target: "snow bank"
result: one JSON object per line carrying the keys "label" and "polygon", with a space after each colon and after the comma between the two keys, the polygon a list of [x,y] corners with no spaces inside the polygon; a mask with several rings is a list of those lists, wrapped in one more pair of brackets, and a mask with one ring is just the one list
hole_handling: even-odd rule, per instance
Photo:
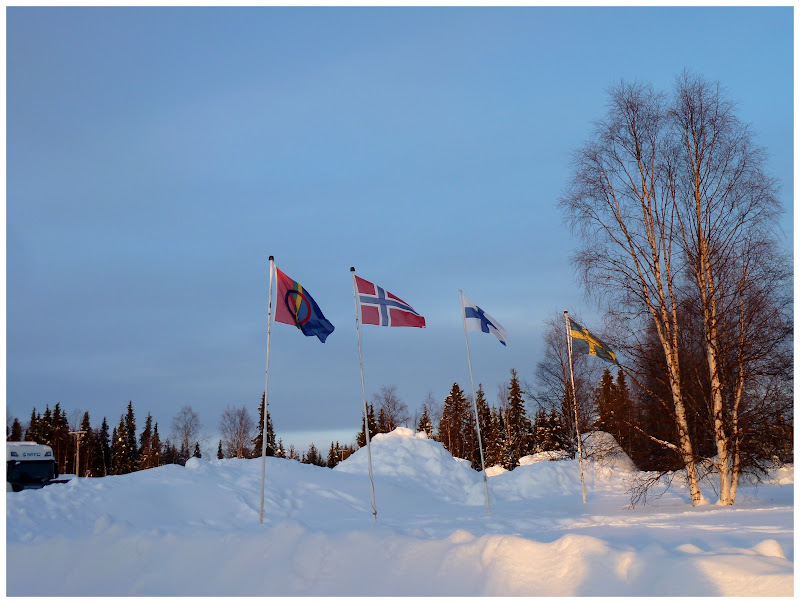
{"label": "snow bank", "polygon": [[783,468],[758,488],[743,486],[734,508],[709,506],[694,509],[680,488],[651,507],[626,508],[625,471],[587,469],[587,504],[582,503],[577,461],[533,462],[490,478],[491,515],[483,505],[483,476],[448,455],[441,445],[404,429],[374,438],[373,456],[378,519],[373,523],[364,449],[333,470],[268,457],[263,524],[259,523],[261,460],[190,460],[185,467],[167,466],[122,476],[77,479],[47,488],[6,494],[6,575],[8,596],[621,596],[649,595],[672,596],[785,596],[793,594],[793,472]]}
{"label": "snow bank", "polygon": [[[400,427],[389,433],[375,435],[371,442],[373,477],[389,477],[413,487],[422,487],[440,500],[452,502],[466,502],[470,504],[484,504],[482,476],[473,470],[468,462],[456,459],[438,442],[427,438],[424,432],[414,433],[410,428]],[[368,475],[367,448],[363,447],[335,467],[334,471],[355,474]]]}
{"label": "snow bank", "polygon": [[638,470],[635,465],[628,455],[624,452],[612,434],[600,431],[595,431],[585,434],[583,441],[586,458],[597,465],[609,469],[614,469],[620,471],[634,472]]}

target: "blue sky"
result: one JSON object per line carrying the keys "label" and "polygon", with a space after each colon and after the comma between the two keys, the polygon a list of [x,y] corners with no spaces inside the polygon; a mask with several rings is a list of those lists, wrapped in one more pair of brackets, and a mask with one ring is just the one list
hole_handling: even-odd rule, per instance
{"label": "blue sky", "polygon": [[781,180],[786,248],[793,245],[793,8],[544,8],[7,8],[7,412],[27,420],[32,407],[61,404],[115,424],[130,399],[141,421],[149,410],[166,433],[172,416],[187,403],[197,411],[207,433],[214,433],[226,405],[256,407],[265,383],[268,259],[308,289],[336,329],[324,345],[283,324],[273,325],[269,404],[279,437],[326,447],[333,437],[348,441],[357,430],[362,406],[350,268],[412,304],[429,322],[426,330],[365,327],[362,332],[367,395],[391,384],[413,412],[431,391],[441,403],[453,382],[469,385],[458,289],[503,323],[511,339],[505,349],[492,336],[470,335],[476,381],[483,382],[491,400],[513,366],[529,381],[542,354],[542,321],[566,309],[591,318],[598,316],[578,285],[568,258],[576,246],[555,205],[567,183],[570,152],[590,137],[592,121],[603,115],[608,87],[623,79],[646,81],[666,91],[684,68],[722,83],[769,154],[769,171]]}

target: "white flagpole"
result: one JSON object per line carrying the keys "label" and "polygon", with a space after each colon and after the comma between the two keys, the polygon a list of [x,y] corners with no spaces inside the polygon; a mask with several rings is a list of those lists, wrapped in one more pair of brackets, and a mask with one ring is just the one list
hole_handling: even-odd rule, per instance
{"label": "white flagpole", "polygon": [[368,420],[368,411],[366,399],[363,365],[360,329],[360,306],[354,267],[350,267],[353,279],[356,321],[358,345],[359,359],[361,377],[362,395],[364,406],[364,429],[366,438],[366,442],[368,461],[368,466],[370,482],[373,519],[377,523],[377,513],[375,500],[373,476],[371,459],[370,438]]}
{"label": "white flagpole", "polygon": [[272,317],[272,294],[274,267],[274,256],[269,256],[270,267],[269,280],[268,322],[267,342],[266,370],[264,400],[263,429],[262,434],[262,457],[261,480],[261,489],[260,506],[259,523],[263,525],[264,503],[265,473],[266,455],[267,431],[268,393],[269,360],[270,358],[270,340]]}
{"label": "white flagpole", "polygon": [[581,483],[582,487],[583,503],[586,504],[586,492],[582,460],[582,453],[581,436],[579,428],[578,418],[577,399],[574,378],[572,354],[572,339],[570,325],[567,310],[564,311],[566,325],[567,341],[571,383],[573,395],[573,402],[575,417],[575,424],[576,430]]}
{"label": "white flagpole", "polygon": [[471,385],[472,389],[474,412],[480,454],[485,492],[486,497],[487,513],[491,514],[487,475],[485,471],[484,455],[483,452],[476,396],[474,385],[470,351],[468,340],[463,297],[463,292],[459,290],[462,312],[462,318],[464,329]]}

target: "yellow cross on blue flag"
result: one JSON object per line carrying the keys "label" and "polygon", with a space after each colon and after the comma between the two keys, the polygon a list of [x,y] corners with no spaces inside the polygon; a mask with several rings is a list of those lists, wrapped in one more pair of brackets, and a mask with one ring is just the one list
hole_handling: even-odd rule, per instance
{"label": "yellow cross on blue flag", "polygon": [[602,359],[613,363],[617,363],[615,353],[603,342],[575,321],[570,316],[569,320],[570,326],[570,333],[573,340],[573,351],[592,355]]}

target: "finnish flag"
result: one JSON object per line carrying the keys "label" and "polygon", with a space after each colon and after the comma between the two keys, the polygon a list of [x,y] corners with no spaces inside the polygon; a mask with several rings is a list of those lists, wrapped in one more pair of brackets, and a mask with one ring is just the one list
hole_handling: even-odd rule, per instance
{"label": "finnish flag", "polygon": [[467,331],[480,331],[486,333],[491,333],[497,337],[501,344],[505,346],[508,339],[505,329],[501,326],[499,322],[486,313],[462,293],[463,304],[465,325]]}

